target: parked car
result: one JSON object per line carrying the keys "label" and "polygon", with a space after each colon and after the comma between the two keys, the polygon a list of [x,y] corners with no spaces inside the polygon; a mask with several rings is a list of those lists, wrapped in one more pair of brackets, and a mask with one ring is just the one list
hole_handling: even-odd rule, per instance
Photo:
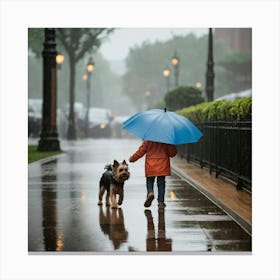
{"label": "parked car", "polygon": [[110,110],[109,109],[93,107],[89,109],[89,136],[92,137],[110,137],[111,135],[111,128],[112,114]]}
{"label": "parked car", "polygon": [[112,137],[119,138],[128,138],[132,136],[132,134],[131,134],[122,128],[122,123],[130,117],[131,116],[119,116],[115,117],[111,124],[112,132]]}
{"label": "parked car", "polygon": [[[31,137],[39,137],[42,129],[42,109],[43,103],[42,99],[29,99],[28,102],[28,136]],[[58,133],[59,133],[59,137],[66,137],[67,123],[66,117],[64,112],[59,108],[57,108],[56,114],[57,120],[56,124]]]}
{"label": "parked car", "polygon": [[41,131],[42,123],[42,100],[40,99],[29,99],[28,102],[28,137],[39,137]]}
{"label": "parked car", "polygon": [[252,95],[252,89],[246,89],[248,90],[241,91],[237,93],[231,93],[220,97],[215,100],[231,100],[231,101],[242,98],[247,97],[251,97]]}

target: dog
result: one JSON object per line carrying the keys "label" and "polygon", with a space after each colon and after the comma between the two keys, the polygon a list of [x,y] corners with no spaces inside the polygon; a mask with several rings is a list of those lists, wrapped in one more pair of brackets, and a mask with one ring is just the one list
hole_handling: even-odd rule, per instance
{"label": "dog", "polygon": [[[99,196],[98,205],[102,205],[103,196],[106,190],[106,206],[111,206],[111,208],[118,208],[118,205],[122,204],[124,196],[124,185],[125,181],[129,179],[130,173],[128,169],[128,165],[125,160],[121,164],[115,159],[113,165],[110,164],[105,166],[106,171],[102,175],[99,182]],[[119,195],[117,203],[117,194]]]}

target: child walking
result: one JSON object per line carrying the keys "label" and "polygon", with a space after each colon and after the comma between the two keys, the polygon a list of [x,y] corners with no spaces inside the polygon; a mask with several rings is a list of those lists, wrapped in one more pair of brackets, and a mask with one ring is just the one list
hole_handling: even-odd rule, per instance
{"label": "child walking", "polygon": [[146,154],[145,165],[146,186],[147,190],[147,195],[146,200],[144,204],[145,207],[150,207],[151,204],[154,198],[154,184],[155,178],[157,178],[158,194],[158,205],[159,209],[164,209],[166,205],[165,205],[164,201],[165,193],[165,177],[171,175],[170,164],[170,157],[174,157],[177,153],[177,149],[174,145],[156,142],[150,141],[145,140],[135,153],[129,158],[129,162],[135,162]]}

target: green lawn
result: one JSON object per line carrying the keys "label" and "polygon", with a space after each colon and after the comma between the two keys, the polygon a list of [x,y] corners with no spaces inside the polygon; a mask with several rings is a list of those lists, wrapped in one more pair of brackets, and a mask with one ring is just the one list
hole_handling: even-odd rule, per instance
{"label": "green lawn", "polygon": [[55,155],[63,153],[61,152],[63,151],[53,152],[38,152],[37,150],[37,146],[28,146],[28,163],[30,163],[46,158]]}

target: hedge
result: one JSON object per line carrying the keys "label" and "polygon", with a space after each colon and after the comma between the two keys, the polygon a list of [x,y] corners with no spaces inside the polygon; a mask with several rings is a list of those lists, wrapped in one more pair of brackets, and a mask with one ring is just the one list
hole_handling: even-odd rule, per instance
{"label": "hedge", "polygon": [[182,115],[186,117],[195,123],[198,123],[206,121],[232,121],[236,120],[240,121],[251,120],[252,116],[252,97],[247,97],[245,98],[241,98],[234,101],[228,101],[222,100],[205,103],[203,103],[193,106],[177,111],[177,113]]}

